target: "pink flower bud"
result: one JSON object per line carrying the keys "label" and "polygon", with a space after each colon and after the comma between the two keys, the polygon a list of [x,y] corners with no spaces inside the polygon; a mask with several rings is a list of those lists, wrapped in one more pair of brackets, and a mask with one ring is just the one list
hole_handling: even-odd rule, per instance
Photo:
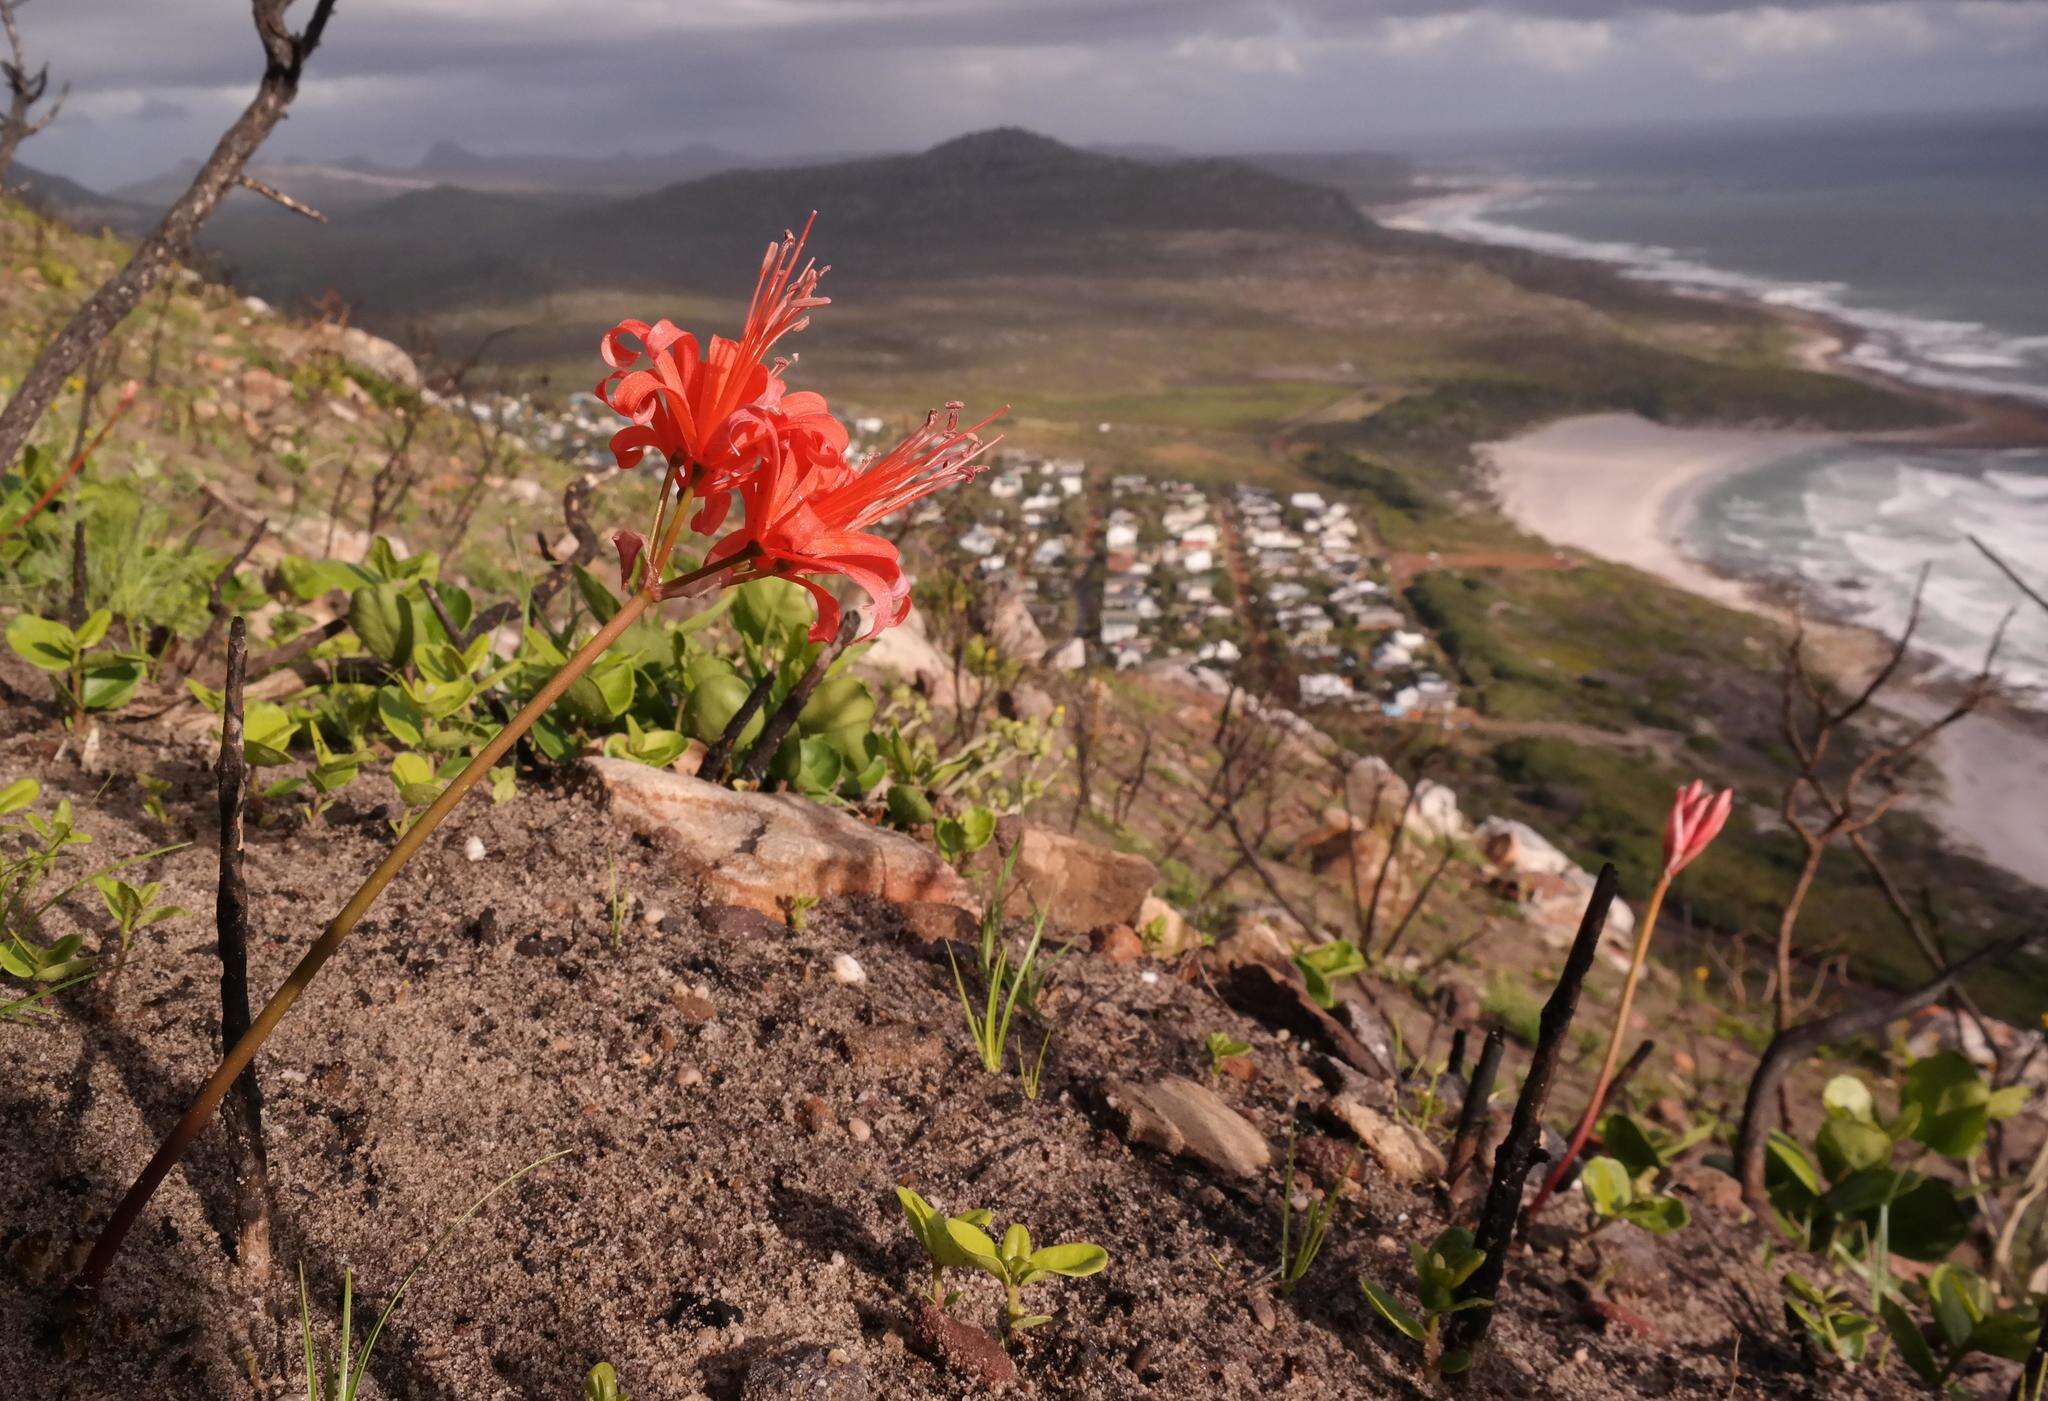
{"label": "pink flower bud", "polygon": [[619,555],[621,582],[622,587],[630,591],[635,587],[633,578],[634,568],[646,545],[644,537],[634,531],[621,529],[613,534],[612,541]]}
{"label": "pink flower bud", "polygon": [[1664,834],[1665,875],[1675,875],[1705,850],[1722,828],[1731,810],[1734,796],[1732,789],[1724,789],[1717,795],[1710,795],[1703,782],[1696,779],[1677,791]]}

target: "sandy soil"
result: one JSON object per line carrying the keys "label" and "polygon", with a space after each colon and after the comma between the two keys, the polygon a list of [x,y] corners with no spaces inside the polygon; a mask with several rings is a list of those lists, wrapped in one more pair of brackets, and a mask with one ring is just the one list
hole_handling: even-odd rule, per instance
{"label": "sandy soil", "polygon": [[[1759,429],[1669,428],[1626,413],[1574,417],[1481,449],[1498,501],[1515,522],[1547,539],[1637,568],[1701,595],[1784,624],[1789,616],[1750,584],[1718,574],[1686,553],[1681,542],[1691,512],[1707,488],[1728,477],[1840,439],[1840,435]],[[1994,863],[2031,881],[2048,881],[2048,831],[2038,821],[2041,791],[2048,780],[2048,739],[2032,716],[1986,712],[1968,717],[1940,736],[1933,755],[1946,780],[1929,811],[1948,833]],[[1884,653],[1884,640],[1864,629],[1808,623],[1823,667],[1843,677],[1866,675]],[[1889,708],[1908,717],[1923,716],[1942,705],[1938,690],[1900,687]]]}
{"label": "sandy soil", "polygon": [[[434,1234],[483,1186],[549,1150],[574,1150],[484,1209],[414,1289],[380,1344],[365,1397],[565,1399],[594,1360],[613,1360],[636,1401],[782,1396],[747,1383],[753,1364],[807,1342],[840,1349],[867,1379],[861,1395],[892,1400],[982,1394],[904,1347],[905,1315],[922,1275],[890,1190],[908,1181],[954,1209],[978,1201],[1046,1233],[1098,1240],[1113,1256],[1104,1276],[1040,1293],[1056,1320],[1020,1348],[1021,1394],[1049,1397],[1419,1397],[1431,1392],[1408,1347],[1374,1323],[1355,1278],[1405,1279],[1404,1242],[1442,1223],[1442,1202],[1362,1167],[1359,1195],[1302,1290],[1268,1308],[1258,1281],[1272,1259],[1285,1128],[1299,1097],[1306,1145],[1343,1131],[1322,1115],[1315,1055],[1227,1006],[1186,970],[1076,956],[1062,967],[1044,1097],[1032,1104],[971,1059],[942,953],[907,937],[888,906],[821,907],[800,934],[746,912],[700,907],[656,854],[617,835],[585,789],[466,807],[390,893],[259,1061],[266,1089],[278,1270],[262,1303],[226,1253],[232,1165],[212,1134],[161,1192],[111,1280],[90,1356],[66,1363],[38,1342],[56,1289],[116,1194],[216,1056],[217,967],[204,915],[152,930],[125,971],[67,997],[53,1020],[0,1029],[10,1060],[0,1114],[0,1396],[181,1401],[298,1394],[295,1267],[305,1266],[317,1330],[332,1339],[343,1269],[356,1270],[359,1309],[373,1313]],[[1618,1231],[1571,1255],[1518,1255],[1475,1397],[1904,1396],[1894,1380],[1817,1375],[1786,1343],[1757,1231],[1701,1205],[1695,1226],[1663,1240]],[[0,769],[72,798],[106,856],[195,839],[148,870],[187,909],[211,908],[210,783],[201,755],[150,734],[112,737],[102,751],[119,775],[143,766],[173,780],[168,828],[140,815],[132,784],[61,760],[47,719],[15,709],[1,725]],[[1240,1181],[1130,1143],[1105,1094],[1111,1078],[1199,1072],[1201,1036],[1219,1028],[1250,1042],[1256,1077],[1220,1090],[1276,1149],[1274,1168]],[[318,834],[264,825],[250,840],[254,983],[272,987],[316,920],[371,863],[386,837],[380,809],[351,802]],[[104,932],[87,903],[65,902],[45,932]],[[636,904],[616,943],[604,901],[613,869]],[[840,952],[860,960],[867,982],[845,987],[827,971]],[[991,1290],[969,1282],[961,1314],[987,1319]],[[1602,1324],[1585,1302],[1590,1284],[1624,1307]]]}

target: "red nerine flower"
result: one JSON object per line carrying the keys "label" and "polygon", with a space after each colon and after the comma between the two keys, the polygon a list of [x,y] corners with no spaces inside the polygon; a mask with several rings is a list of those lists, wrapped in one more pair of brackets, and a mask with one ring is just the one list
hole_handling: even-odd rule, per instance
{"label": "red nerine flower", "polygon": [[971,479],[981,468],[980,458],[998,439],[982,440],[978,435],[1001,411],[964,430],[958,427],[959,403],[950,404],[894,448],[856,467],[839,450],[817,455],[814,442],[801,433],[778,434],[760,469],[736,488],[745,506],[745,522],[713,547],[706,562],[727,559],[751,547],[755,555],[748,578],[775,576],[792,579],[813,593],[818,609],[810,640],[826,642],[838,631],[841,605],[813,576],[843,575],[867,593],[876,607],[867,637],[903,621],[910,609],[909,591],[896,546],[865,528],[945,487]]}
{"label": "red nerine flower", "polygon": [[1709,794],[1703,782],[1696,779],[1690,784],[1678,789],[1668,818],[1663,841],[1667,875],[1674,875],[1703,852],[1721,830],[1731,810],[1734,796],[1732,789],[1725,789],[1717,796]]}
{"label": "red nerine flower", "polygon": [[697,493],[703,505],[694,528],[715,530],[725,514],[731,488],[759,461],[773,435],[807,436],[819,452],[843,449],[847,438],[819,394],[788,391],[781,375],[787,361],[765,361],[777,341],[807,325],[809,309],[829,303],[815,291],[824,270],[801,257],[810,224],[801,235],[789,235],[767,249],[739,341],[713,335],[705,346],[669,321],[622,320],[603,336],[600,352],[612,372],[596,387],[596,397],[633,422],[613,436],[610,445],[619,468],[631,468],[650,450],[661,454],[676,475],[678,486]]}

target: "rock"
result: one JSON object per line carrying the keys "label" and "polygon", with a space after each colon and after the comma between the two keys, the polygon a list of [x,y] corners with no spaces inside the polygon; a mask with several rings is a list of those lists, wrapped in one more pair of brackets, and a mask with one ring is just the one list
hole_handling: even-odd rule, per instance
{"label": "rock", "polygon": [[989,873],[1000,872],[1014,850],[1016,857],[1004,906],[1006,916],[1025,917],[1042,908],[1054,925],[1078,932],[1121,923],[1133,925],[1158,876],[1151,862],[1136,855],[1114,851],[1012,816],[999,822],[996,839],[978,857],[978,866]]}
{"label": "rock", "polygon": [[266,317],[273,314],[273,309],[267,301],[255,295],[247,295],[240,299],[242,307],[253,316]]}
{"label": "rock", "polygon": [[1447,787],[1425,777],[1416,784],[1413,804],[1409,810],[1407,825],[1411,833],[1439,842],[1463,839],[1471,833],[1471,826],[1460,811],[1457,794]]}
{"label": "rock", "polygon": [[871,1076],[880,1077],[916,1070],[936,1069],[945,1063],[948,1055],[939,1042],[909,1026],[898,1024],[886,1024],[848,1032],[846,1039],[847,1054],[853,1066]]}
{"label": "rock", "polygon": [[1175,907],[1157,896],[1148,894],[1140,904],[1135,924],[1148,949],[1160,958],[1172,958],[1200,947],[1201,935]]}
{"label": "rock", "polygon": [[849,1120],[846,1127],[849,1137],[858,1143],[868,1143],[872,1137],[872,1128],[863,1118],[855,1117]]}
{"label": "rock", "polygon": [[1126,1113],[1128,1137],[1172,1155],[1188,1154],[1231,1176],[1247,1177],[1271,1165],[1270,1145],[1246,1119],[1203,1085],[1183,1077],[1170,1076],[1156,1082],[1136,1085],[1112,1081],[1107,1089],[1111,1104]]}
{"label": "rock", "polygon": [[1134,962],[1144,957],[1147,951],[1144,943],[1129,925],[1118,924],[1099,932],[1094,943],[1094,952],[1113,964],[1122,965]]}
{"label": "rock", "polygon": [[809,1095],[798,1104],[796,1116],[798,1124],[806,1134],[816,1136],[837,1128],[836,1118],[827,1102],[819,1095]]}
{"label": "rock", "polygon": [[989,628],[989,637],[1005,657],[1035,664],[1043,658],[1047,650],[1047,640],[1031,615],[1023,597],[1015,591],[1006,591],[996,606]]}
{"label": "rock", "polygon": [[312,329],[311,348],[338,355],[347,364],[406,389],[416,391],[422,386],[422,378],[416,364],[410,355],[394,343],[356,328],[323,323]]}
{"label": "rock", "polygon": [[1070,639],[1048,653],[1044,659],[1044,664],[1054,670],[1066,672],[1077,671],[1086,665],[1087,655],[1085,640],[1077,636]]}
{"label": "rock", "polygon": [[248,410],[259,415],[268,414],[292,396],[291,382],[261,367],[250,367],[241,374],[239,384],[242,400]]}
{"label": "rock", "polygon": [[1252,963],[1286,967],[1296,951],[1308,946],[1309,940],[1299,935],[1292,921],[1276,920],[1255,909],[1238,911],[1231,933],[1219,942],[1210,955],[1212,966],[1225,970]]}
{"label": "rock", "polygon": [[1386,1173],[1398,1183],[1412,1185],[1440,1178],[1446,1166],[1442,1156],[1431,1143],[1404,1125],[1349,1096],[1340,1096],[1332,1102],[1332,1112],[1349,1127]]}
{"label": "rock", "polygon": [[1393,1031],[1386,1019],[1369,1005],[1357,997],[1344,997],[1335,1010],[1339,1020],[1380,1064],[1391,1067],[1397,1064],[1394,1048],[1395,1040]]}
{"label": "rock", "polygon": [[787,932],[787,926],[781,919],[771,917],[763,911],[745,906],[720,904],[701,908],[698,913],[699,922],[712,932],[728,939],[743,940],[780,937]]}
{"label": "rock", "polygon": [[805,1342],[774,1354],[757,1358],[749,1365],[741,1395],[745,1401],[864,1401],[869,1395],[869,1383],[864,1369],[843,1350]]}
{"label": "rock", "polygon": [[[1497,817],[1485,820],[1474,834],[1486,859],[1506,877],[1496,881],[1496,888],[1522,906],[1524,915],[1541,928],[1553,945],[1571,939],[1590,899],[1596,880],[1545,838],[1523,823]],[[1635,922],[1632,910],[1618,898],[1611,907],[1605,941],[1611,953],[1633,935]]]}
{"label": "rock", "polygon": [[1347,888],[1355,888],[1360,902],[1369,902],[1380,883],[1382,869],[1386,871],[1385,887],[1379,889],[1379,912],[1390,923],[1412,903],[1417,882],[1411,872],[1414,854],[1413,843],[1404,844],[1390,865],[1387,860],[1393,843],[1390,835],[1377,829],[1355,823],[1341,812],[1337,812],[1333,823],[1309,835],[1300,845],[1314,873]]}
{"label": "rock", "polygon": [[485,860],[488,854],[484,844],[479,837],[473,835],[467,839],[464,848],[464,855],[466,860],[473,863]]}
{"label": "rock", "polygon": [[978,921],[971,911],[955,904],[932,901],[911,901],[901,903],[898,908],[904,932],[921,943],[930,944],[948,941],[972,942],[978,938]]}
{"label": "rock", "polygon": [[691,777],[623,760],[592,758],[584,761],[605,789],[612,814],[672,856],[678,865],[700,882],[708,896],[772,916],[780,912],[779,898],[792,891],[825,897],[867,894],[894,901],[938,900],[969,907],[973,901],[966,883],[934,852],[903,835],[871,827],[850,816],[791,794],[738,793]]}
{"label": "rock", "polygon": [[1058,708],[1052,696],[1041,688],[1027,683],[1021,683],[1007,693],[1009,714],[1019,720],[1033,721],[1049,719]]}
{"label": "rock", "polygon": [[1734,1217],[1745,1216],[1747,1212],[1739,1181],[1729,1174],[1702,1163],[1680,1163],[1669,1170],[1669,1181],[1672,1192],[1692,1198],[1699,1206],[1710,1211]]}
{"label": "rock", "polygon": [[936,706],[949,709],[959,705],[951,664],[928,639],[921,615],[913,610],[904,623],[882,632],[856,662],[854,670],[892,682],[901,682],[917,688]]}
{"label": "rock", "polygon": [[1248,1305],[1251,1313],[1258,1326],[1265,1331],[1273,1332],[1277,1325],[1277,1317],[1269,1297],[1263,1289],[1252,1289],[1248,1295]]}
{"label": "rock", "polygon": [[671,990],[670,1001],[686,1024],[701,1025],[715,1019],[717,1015],[716,1006],[708,997],[678,984]]}
{"label": "rock", "polygon": [[1350,809],[1366,826],[1390,830],[1408,802],[1409,785],[1379,756],[1367,756],[1354,762],[1346,773]]}
{"label": "rock", "polygon": [[910,1319],[908,1343],[914,1351],[949,1370],[992,1387],[1005,1385],[1016,1377],[1016,1366],[1000,1343],[988,1333],[951,1317],[927,1301],[920,1300]]}
{"label": "rock", "polygon": [[853,986],[864,984],[868,979],[862,964],[851,955],[843,952],[834,956],[831,965],[831,974],[835,981],[843,985]]}

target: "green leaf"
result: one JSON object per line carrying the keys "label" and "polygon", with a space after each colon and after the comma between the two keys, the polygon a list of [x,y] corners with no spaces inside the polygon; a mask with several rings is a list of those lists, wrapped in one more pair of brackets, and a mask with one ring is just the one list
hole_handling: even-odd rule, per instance
{"label": "green leaf", "polygon": [[68,672],[81,650],[71,629],[58,622],[28,614],[20,614],[8,625],[5,636],[10,648],[31,665],[48,672]]}
{"label": "green leaf", "polygon": [[243,737],[244,756],[247,762],[258,767],[274,767],[289,763],[291,758],[288,750],[299,726],[282,707],[270,702],[259,701],[248,705],[244,714]]}
{"label": "green leaf", "polygon": [[614,1368],[609,1363],[601,1362],[594,1366],[586,1377],[583,1389],[583,1401],[630,1401],[618,1381]]}
{"label": "green leaf", "polygon": [[367,572],[352,564],[332,559],[314,561],[288,556],[278,561],[278,576],[285,586],[299,601],[311,602],[334,590],[352,590],[364,583],[373,582]]}
{"label": "green leaf", "polygon": [[1840,1075],[1829,1080],[1823,1090],[1823,1105],[1829,1113],[1841,1114],[1866,1123],[1875,1123],[1875,1103],[1870,1091],[1862,1081],[1851,1075]]}
{"label": "green leaf", "polygon": [[986,847],[995,834],[997,822],[995,814],[986,807],[975,806],[960,814],[959,820],[963,835],[963,848],[966,853],[972,854]]}
{"label": "green leaf", "polygon": [[952,1217],[944,1223],[945,1236],[954,1250],[958,1251],[962,1263],[980,1268],[1000,1281],[1006,1279],[1007,1270],[995,1243],[980,1227],[961,1217]]}
{"label": "green leaf", "polygon": [[1066,1243],[1042,1248],[1029,1255],[1025,1263],[1030,1269],[1072,1278],[1086,1277],[1101,1272],[1109,1264],[1109,1254],[1101,1247],[1091,1243]]}
{"label": "green leaf", "polygon": [[1943,1261],[1968,1235],[1973,1214],[1945,1182],[1926,1177],[1894,1200],[1889,1211],[1892,1252],[1909,1259],[1926,1262]]}
{"label": "green leaf", "polygon": [[1005,1232],[1001,1243],[1000,1254],[1006,1263],[1014,1264],[1024,1259],[1031,1252],[1031,1241],[1028,1229],[1021,1223],[1013,1223]]}
{"label": "green leaf", "polygon": [[25,778],[16,780],[0,790],[0,815],[6,815],[20,810],[32,804],[40,794],[40,785],[34,780]]}
{"label": "green leaf", "polygon": [[815,690],[798,715],[798,727],[806,735],[822,735],[852,730],[864,733],[872,722],[876,709],[876,701],[865,684],[853,676],[839,676],[824,681]]}
{"label": "green leaf", "polygon": [[934,818],[931,802],[922,789],[912,784],[898,782],[887,790],[885,801],[891,823],[899,828],[908,830],[932,822]]}
{"label": "green leaf", "polygon": [[1815,1137],[1815,1151],[1822,1169],[1830,1181],[1838,1181],[1857,1171],[1887,1165],[1892,1157],[1893,1140],[1884,1130],[1872,1124],[1841,1116],[1831,1116],[1821,1127]]}
{"label": "green leaf", "polygon": [[74,635],[76,648],[82,652],[93,648],[106,636],[112,616],[109,610],[102,608],[96,610],[77,627]]}
{"label": "green leaf", "polygon": [[1361,1288],[1368,1300],[1387,1322],[1413,1341],[1421,1342],[1425,1335],[1424,1325],[1392,1296],[1370,1279],[1360,1278]]}
{"label": "green leaf", "polygon": [[80,670],[80,700],[85,709],[93,711],[115,710],[126,704],[146,676],[146,666],[142,660],[131,655],[104,655],[100,658],[89,659]]}
{"label": "green leaf", "polygon": [[1624,1207],[1621,1213],[1623,1219],[1652,1234],[1662,1235],[1682,1228],[1690,1222],[1689,1209],[1683,1200],[1671,1195],[1640,1197]]}
{"label": "green leaf", "polygon": [[1621,1163],[1631,1178],[1660,1169],[1665,1160],[1644,1129],[1629,1115],[1617,1112],[1607,1115],[1601,1122],[1599,1130],[1601,1142],[1607,1154]]}
{"label": "green leaf", "polygon": [[792,628],[808,629],[814,618],[814,607],[808,594],[801,586],[781,579],[762,579],[739,586],[731,591],[734,596],[732,616],[735,627],[746,639],[761,647],[779,646]]}
{"label": "green leaf", "polygon": [[1900,1086],[1901,1108],[1917,1107],[1921,1113],[1911,1135],[1934,1151],[1948,1157],[1965,1158],[1981,1144],[1990,1118],[1991,1089],[1975,1067],[1958,1052],[1944,1052],[1911,1063]]}
{"label": "green leaf", "polygon": [[607,623],[617,614],[622,605],[607,585],[581,565],[574,567],[574,578],[579,594],[599,624]]}
{"label": "green leaf", "polygon": [[427,718],[420,706],[402,688],[387,685],[378,688],[375,698],[377,714],[384,728],[402,745],[417,747],[425,743]]}
{"label": "green leaf", "polygon": [[1604,1217],[1619,1217],[1634,1201],[1634,1189],[1631,1174],[1623,1164],[1613,1157],[1599,1156],[1589,1160],[1582,1169],[1581,1184],[1586,1199],[1597,1215]]}
{"label": "green leaf", "polygon": [[352,594],[348,617],[350,626],[370,654],[390,666],[400,669],[411,662],[416,641],[413,611],[405,595],[405,585],[393,581],[357,587]]}

